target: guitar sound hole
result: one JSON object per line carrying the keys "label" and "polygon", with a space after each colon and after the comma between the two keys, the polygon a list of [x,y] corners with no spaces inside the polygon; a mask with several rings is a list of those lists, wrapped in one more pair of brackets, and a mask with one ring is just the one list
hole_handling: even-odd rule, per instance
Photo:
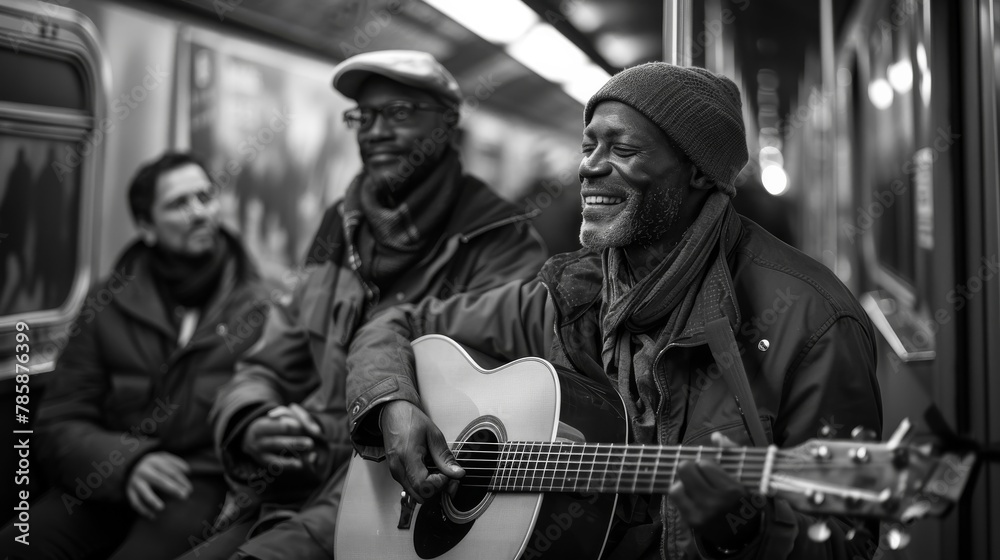
{"label": "guitar sound hole", "polygon": [[498,437],[493,426],[474,430],[454,454],[466,472],[454,497],[442,496],[441,500],[431,500],[424,504],[418,512],[413,535],[415,552],[420,559],[429,560],[439,557],[453,548],[471,531],[477,517],[484,512],[492,499],[488,486],[497,468],[499,452]]}
{"label": "guitar sound hole", "polygon": [[463,513],[472,513],[489,495],[488,486],[496,471],[498,464],[499,450],[497,434],[488,429],[479,429],[472,433],[456,454],[456,458],[466,471],[466,475],[462,479],[455,496],[450,499],[456,511]]}

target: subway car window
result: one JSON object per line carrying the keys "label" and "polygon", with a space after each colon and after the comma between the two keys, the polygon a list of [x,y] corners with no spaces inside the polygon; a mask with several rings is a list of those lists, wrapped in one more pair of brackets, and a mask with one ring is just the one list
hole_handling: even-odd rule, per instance
{"label": "subway car window", "polygon": [[0,65],[9,73],[0,86],[0,345],[0,380],[15,373],[14,345],[17,324],[30,328],[33,346],[31,374],[49,371],[65,342],[64,332],[81,304],[88,287],[94,223],[93,203],[104,142],[113,123],[104,117],[106,98],[102,55],[93,24],[79,13],[52,4],[0,1]]}
{"label": "subway car window", "polygon": [[[917,283],[915,226],[914,219],[915,207],[913,161],[917,139],[914,126],[914,111],[913,64],[910,45],[910,24],[896,27],[873,26],[870,32],[868,48],[870,73],[867,90],[872,117],[866,120],[865,136],[872,146],[869,154],[871,165],[867,179],[871,194],[869,213],[875,225],[872,229],[875,239],[879,264],[911,286]],[[886,3],[884,16],[889,18],[895,3]]]}
{"label": "subway car window", "polygon": [[12,315],[58,308],[68,298],[77,267],[78,218],[80,213],[80,173],[78,167],[59,173],[59,158],[74,146],[73,142],[0,132],[0,222],[3,236],[0,243],[0,316]]}
{"label": "subway car window", "polygon": [[7,79],[0,81],[0,101],[82,110],[87,108],[88,101],[79,67],[70,61],[19,49],[18,53],[8,48],[0,48],[0,67],[11,76],[17,76],[19,79]]}

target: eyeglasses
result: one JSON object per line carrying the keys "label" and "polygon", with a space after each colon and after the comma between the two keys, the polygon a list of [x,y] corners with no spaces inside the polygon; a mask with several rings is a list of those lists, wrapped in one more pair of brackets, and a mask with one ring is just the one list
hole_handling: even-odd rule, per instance
{"label": "eyeglasses", "polygon": [[444,113],[452,110],[443,106],[424,103],[416,103],[405,101],[395,101],[378,108],[370,107],[357,107],[344,112],[343,119],[349,128],[364,131],[370,129],[374,124],[377,114],[381,114],[387,122],[394,124],[406,122],[416,110],[432,111]]}

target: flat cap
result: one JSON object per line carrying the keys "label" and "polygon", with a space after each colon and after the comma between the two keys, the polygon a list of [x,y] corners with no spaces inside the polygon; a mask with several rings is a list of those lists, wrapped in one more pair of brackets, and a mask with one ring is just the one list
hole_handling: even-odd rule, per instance
{"label": "flat cap", "polygon": [[334,89],[351,99],[355,99],[363,82],[373,74],[382,76],[409,86],[432,93],[447,102],[458,106],[461,102],[461,91],[457,81],[450,72],[429,53],[411,50],[385,50],[358,54],[343,61],[335,67],[332,83]]}

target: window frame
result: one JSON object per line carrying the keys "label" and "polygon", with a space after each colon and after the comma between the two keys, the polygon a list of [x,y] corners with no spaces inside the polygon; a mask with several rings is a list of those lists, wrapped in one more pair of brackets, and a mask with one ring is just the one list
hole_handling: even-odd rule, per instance
{"label": "window frame", "polygon": [[[25,321],[33,331],[46,334],[51,342],[53,332],[68,325],[82,307],[90,286],[94,265],[99,207],[99,189],[104,161],[105,141],[93,140],[99,124],[107,119],[111,77],[108,63],[100,44],[96,27],[87,17],[77,11],[50,4],[34,3],[23,0],[5,0],[0,6],[0,43],[9,48],[15,45],[15,52],[25,52],[71,64],[79,72],[83,85],[87,110],[77,110],[39,105],[0,101],[0,132],[11,135],[76,142],[91,138],[94,146],[89,155],[81,155],[79,176],[80,200],[77,239],[76,268],[68,296],[59,307],[0,316],[0,341],[11,337],[17,323]],[[31,374],[53,370],[54,358],[32,356]],[[0,354],[0,380],[14,375],[15,363],[13,356]],[[39,352],[42,340],[32,336],[34,352]]]}

